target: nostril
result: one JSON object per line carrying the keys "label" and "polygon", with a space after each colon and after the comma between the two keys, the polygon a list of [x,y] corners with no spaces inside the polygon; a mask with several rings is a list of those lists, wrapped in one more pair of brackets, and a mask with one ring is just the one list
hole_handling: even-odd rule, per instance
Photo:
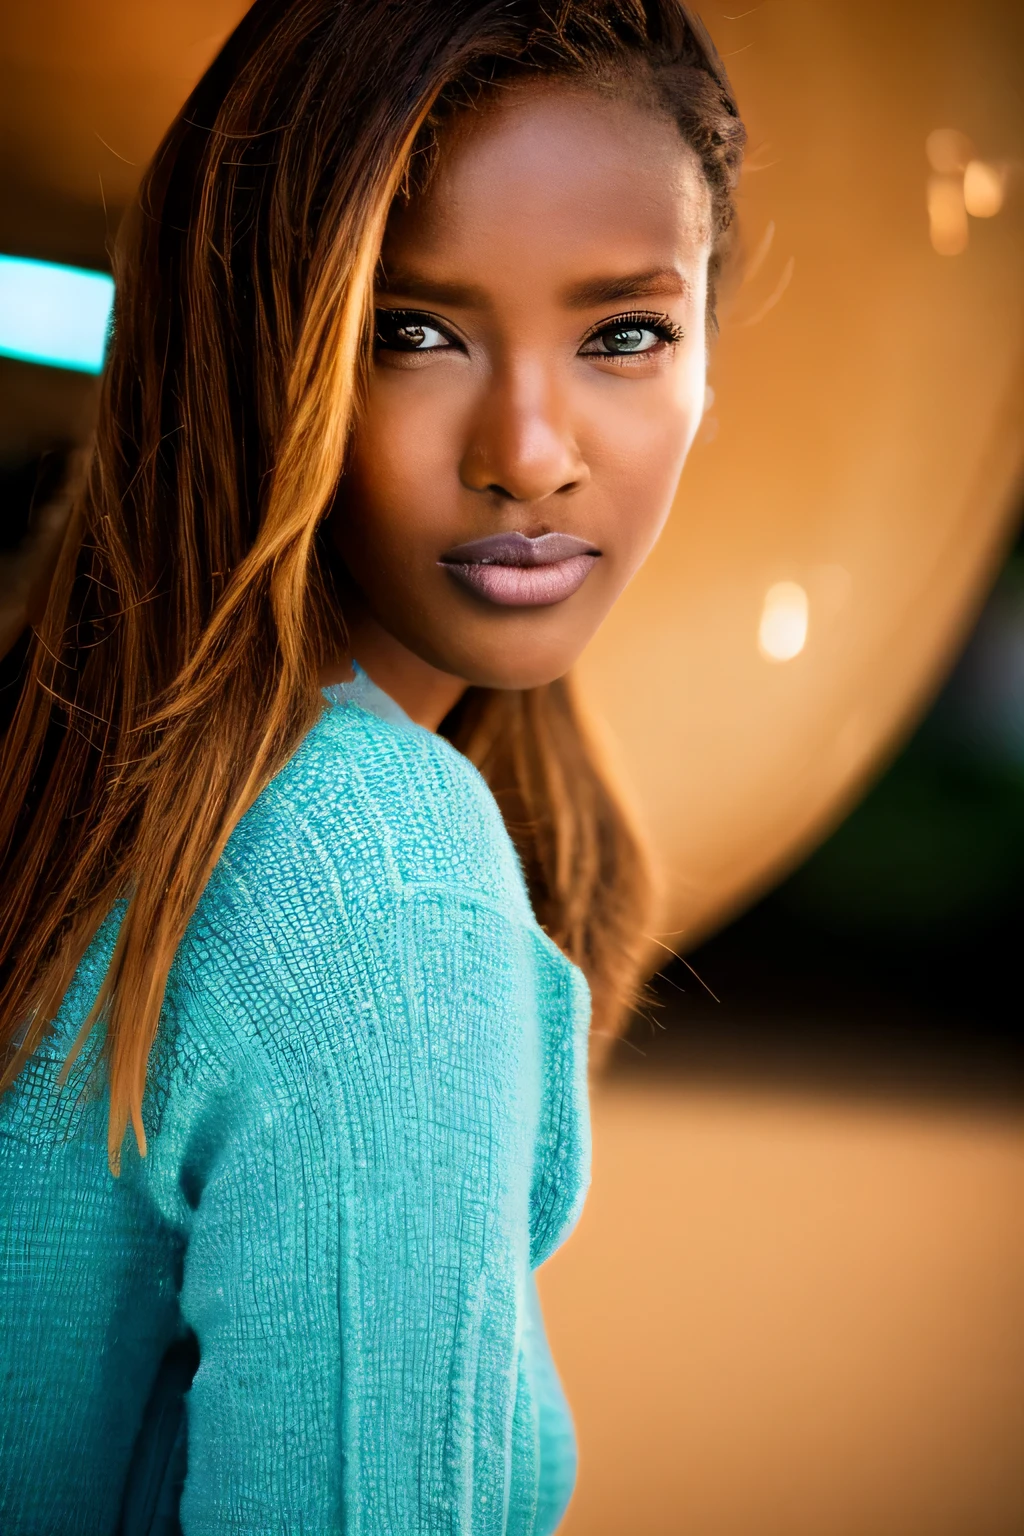
{"label": "nostril", "polygon": [[485,492],[503,500],[516,501],[538,501],[545,500],[552,495],[567,494],[576,490],[579,486],[579,481],[573,480],[556,487],[551,491],[543,491],[540,495],[518,494],[496,482],[488,483],[484,488]]}

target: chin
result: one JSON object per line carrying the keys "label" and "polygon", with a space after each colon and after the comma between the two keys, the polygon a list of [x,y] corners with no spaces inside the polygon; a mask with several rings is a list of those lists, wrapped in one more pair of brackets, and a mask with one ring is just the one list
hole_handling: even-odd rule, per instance
{"label": "chin", "polygon": [[513,665],[508,657],[485,659],[476,656],[472,662],[448,669],[465,680],[471,686],[509,691],[527,690],[544,686],[565,676],[578,658],[581,648],[571,652],[534,658],[517,657]]}
{"label": "chin", "polygon": [[490,688],[499,691],[525,691],[545,686],[566,675],[570,668],[565,667],[555,672],[546,671],[535,673],[520,672],[513,675],[504,672],[501,676],[494,676],[484,679],[475,680],[473,686]]}

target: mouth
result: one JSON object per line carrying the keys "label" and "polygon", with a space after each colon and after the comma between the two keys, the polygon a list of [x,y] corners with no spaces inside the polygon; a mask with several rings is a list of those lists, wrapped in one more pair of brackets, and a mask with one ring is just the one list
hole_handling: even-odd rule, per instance
{"label": "mouth", "polygon": [[528,607],[549,605],[563,601],[578,590],[601,555],[601,551],[588,541],[567,534],[552,532],[532,539],[519,532],[497,534],[457,546],[447,552],[439,562],[456,581],[487,601],[500,606]]}

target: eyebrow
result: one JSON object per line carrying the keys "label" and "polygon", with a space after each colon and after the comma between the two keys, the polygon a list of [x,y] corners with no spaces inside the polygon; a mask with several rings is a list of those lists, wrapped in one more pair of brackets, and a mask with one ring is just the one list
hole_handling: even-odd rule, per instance
{"label": "eyebrow", "polygon": [[643,297],[686,295],[689,288],[681,274],[673,267],[657,267],[638,273],[592,278],[570,286],[563,293],[563,301],[571,308],[587,308],[604,303]]}
{"label": "eyebrow", "polygon": [[485,308],[488,300],[485,290],[471,285],[437,281],[400,268],[387,269],[378,269],[377,291],[382,295],[407,297],[427,303],[442,304],[464,308]]}
{"label": "eyebrow", "polygon": [[[683,276],[673,267],[658,267],[635,273],[594,277],[571,285],[562,291],[562,300],[570,309],[583,309],[606,303],[644,297],[685,295],[690,291]],[[408,270],[396,268],[380,272],[377,291],[382,295],[400,296],[426,303],[473,309],[487,308],[489,298],[485,290],[473,285],[436,281]]]}

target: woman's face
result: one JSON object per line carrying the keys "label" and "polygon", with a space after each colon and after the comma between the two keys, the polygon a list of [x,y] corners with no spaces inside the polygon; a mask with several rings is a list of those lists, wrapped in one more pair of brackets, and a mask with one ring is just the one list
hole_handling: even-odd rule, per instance
{"label": "woman's face", "polygon": [[702,411],[705,382],[705,307],[710,198],[697,162],[671,122],[641,105],[549,84],[512,89],[499,105],[462,119],[450,134],[428,191],[389,220],[377,293],[377,341],[367,402],[330,526],[352,581],[356,606],[422,661],[473,685],[521,689],[547,683],[568,670],[659,536]]}

